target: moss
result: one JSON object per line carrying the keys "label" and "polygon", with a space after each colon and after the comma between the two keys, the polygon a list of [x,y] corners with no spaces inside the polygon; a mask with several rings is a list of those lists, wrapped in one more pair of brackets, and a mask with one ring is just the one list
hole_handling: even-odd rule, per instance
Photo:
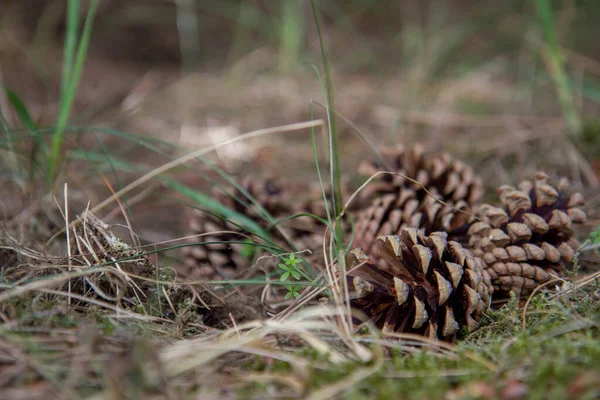
{"label": "moss", "polygon": [[[374,398],[379,399],[398,398],[407,399],[444,398],[452,395],[456,398],[483,398],[480,392],[485,388],[498,396],[505,390],[522,390],[527,398],[561,399],[570,397],[576,392],[580,398],[592,398],[600,393],[596,375],[590,375],[597,367],[597,361],[600,357],[599,332],[596,322],[600,317],[600,304],[590,295],[593,288],[591,284],[586,291],[577,291],[568,296],[555,296],[543,294],[535,298],[528,304],[525,327],[522,322],[523,308],[514,300],[499,310],[489,313],[480,329],[457,344],[451,354],[440,354],[426,349],[408,353],[397,350],[389,350],[387,359],[376,373],[352,386],[342,397],[350,399]],[[313,350],[303,349],[299,355],[310,363],[310,392],[347,379],[354,372],[367,365],[357,362],[327,364],[327,359]],[[256,371],[293,375],[294,370],[289,363],[258,357],[247,363],[245,368]],[[267,390],[273,390],[262,384],[253,384],[239,391],[249,398],[259,396]],[[315,367],[324,364],[330,366],[325,369]]]}

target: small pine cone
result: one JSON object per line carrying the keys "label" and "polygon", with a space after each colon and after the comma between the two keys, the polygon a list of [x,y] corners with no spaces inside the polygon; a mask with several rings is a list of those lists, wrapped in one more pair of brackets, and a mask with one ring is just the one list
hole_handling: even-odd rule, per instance
{"label": "small pine cone", "polygon": [[[230,279],[250,265],[253,253],[259,248],[250,244],[246,245],[241,243],[220,243],[224,242],[240,242],[252,240],[249,233],[242,230],[234,224],[210,213],[199,210],[191,210],[188,220],[188,236],[195,235],[189,239],[187,243],[210,242],[210,244],[195,244],[183,248],[183,262],[179,270],[181,276],[188,280],[211,280]],[[268,212],[275,218],[290,213],[289,203],[284,197],[284,192],[281,185],[272,179],[258,180],[247,178],[241,182],[241,186]],[[261,214],[256,204],[252,203],[244,193],[236,189],[233,195],[229,195],[221,191],[215,191],[214,197],[219,203],[240,214],[250,218],[266,229],[270,228],[268,221],[260,217]]]}
{"label": "small pine cone", "polygon": [[546,173],[537,173],[533,182],[524,180],[517,188],[506,185],[499,187],[497,191],[503,207],[495,207],[488,204],[481,205],[476,212],[479,220],[472,223],[468,231],[470,247],[475,255],[482,258],[486,264],[498,298],[507,298],[511,290],[518,296],[527,296],[538,286],[553,279],[551,275],[561,276],[574,259],[579,243],[573,236],[573,224],[585,223],[586,214],[580,207],[584,204],[583,197],[579,192],[569,196],[565,194],[568,184],[566,180],[562,180],[557,187],[550,185]]}
{"label": "small pine cone", "polygon": [[470,331],[474,330],[490,305],[491,285],[489,275],[485,272],[483,261],[464,248],[457,242],[447,240],[447,235],[442,232],[436,232],[426,236],[411,227],[400,231],[400,235],[378,237],[377,241],[380,248],[380,255],[388,264],[387,271],[370,262],[369,258],[360,248],[352,251],[348,258],[350,288],[355,291],[356,296],[351,302],[352,306],[363,311],[380,328],[385,332],[397,332],[414,333],[442,340],[453,341],[459,329],[465,327]]}
{"label": "small pine cone", "polygon": [[475,176],[471,167],[450,157],[448,153],[428,154],[418,145],[409,150],[397,149],[384,155],[387,166],[371,162],[362,163],[360,170],[363,174],[370,175],[387,168],[414,179],[421,183],[423,187],[401,176],[386,174],[374,179],[361,194],[363,202],[369,197],[370,204],[358,214],[355,226],[355,244],[374,256],[376,251],[374,244],[376,238],[385,235],[395,234],[402,228],[417,228],[427,235],[433,232],[440,231],[448,232],[451,239],[467,242],[464,236],[468,227],[470,208],[481,199],[483,192],[480,179]]}

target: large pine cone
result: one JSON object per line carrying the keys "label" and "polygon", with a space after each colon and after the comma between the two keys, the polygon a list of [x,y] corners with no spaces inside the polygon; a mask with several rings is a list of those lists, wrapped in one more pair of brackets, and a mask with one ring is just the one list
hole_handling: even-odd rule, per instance
{"label": "large pine cone", "polygon": [[[474,175],[472,168],[457,160],[452,159],[448,153],[426,153],[421,146],[414,146],[408,150],[400,148],[384,153],[385,164],[370,162],[363,163],[360,168],[361,174],[370,175],[383,170],[395,171],[418,181],[422,186],[410,181],[402,176],[385,174],[375,178],[361,193],[362,200],[369,205],[358,214],[355,226],[355,245],[362,247],[367,253],[376,252],[374,244],[377,237],[384,235],[396,234],[403,227],[417,228],[426,234],[438,231],[448,232],[451,239],[466,241],[464,235],[468,226],[471,207],[481,200],[483,191],[480,179]],[[444,205],[435,199],[443,201]]]}
{"label": "large pine cone", "polygon": [[[178,272],[187,280],[211,280],[230,279],[246,268],[250,266],[253,256],[259,248],[251,244],[233,243],[221,243],[225,242],[235,242],[252,241],[258,239],[253,235],[243,230],[225,218],[204,211],[193,209],[188,220],[189,236],[195,235],[187,241],[194,244],[183,248],[183,264]],[[268,212],[275,218],[288,215],[290,211],[289,202],[284,196],[281,184],[271,179],[258,180],[248,177],[241,182],[241,186],[247,192]],[[232,195],[215,190],[214,197],[219,203],[240,214],[251,219],[266,230],[271,230],[270,222],[261,217],[257,206],[251,202],[245,194],[236,188]],[[206,244],[198,244],[198,242],[211,242]]]}
{"label": "large pine cone", "polygon": [[573,236],[573,224],[585,223],[586,215],[580,207],[584,204],[583,197],[580,193],[566,195],[567,184],[566,180],[562,180],[557,187],[550,185],[546,173],[537,173],[533,182],[524,180],[517,188],[505,185],[497,188],[502,207],[496,207],[486,204],[480,206],[476,213],[480,220],[472,224],[468,231],[470,236],[469,245],[475,255],[480,257],[485,261],[495,289],[495,298],[507,298],[511,290],[518,296],[528,295],[538,286],[552,279],[552,275],[563,276],[565,269],[573,262],[579,243]]}
{"label": "large pine cone", "polygon": [[383,270],[371,262],[366,254],[360,249],[353,250],[348,260],[350,285],[356,293],[356,297],[351,302],[352,306],[361,310],[368,316],[385,332],[401,332],[414,333],[453,342],[459,329],[463,327],[471,331],[477,327],[478,323],[490,305],[491,286],[489,275],[485,272],[483,261],[464,248],[457,242],[447,240],[447,235],[442,232],[436,232],[427,237],[413,228],[402,229],[399,236],[384,236],[377,239],[380,250],[380,256],[389,264],[387,270]]}

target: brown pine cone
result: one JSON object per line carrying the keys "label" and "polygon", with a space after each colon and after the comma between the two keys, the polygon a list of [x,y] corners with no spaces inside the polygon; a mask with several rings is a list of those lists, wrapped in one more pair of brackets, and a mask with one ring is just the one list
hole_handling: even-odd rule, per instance
{"label": "brown pine cone", "polygon": [[[211,280],[230,279],[249,266],[256,252],[260,252],[260,248],[251,244],[221,242],[239,242],[259,240],[255,236],[222,217],[203,211],[195,209],[189,212],[188,224],[189,236],[195,235],[187,241],[194,244],[183,248],[183,264],[178,272],[187,280]],[[291,208],[280,183],[270,179],[259,180],[248,177],[239,184],[268,212],[276,219],[291,214]],[[244,193],[237,189],[231,195],[215,189],[214,196],[219,203],[240,214],[249,218],[267,231],[274,232],[268,221],[262,217],[258,207],[250,201]],[[196,244],[199,242],[211,242],[206,244]]]}
{"label": "brown pine cone", "polygon": [[[471,167],[459,161],[452,159],[448,153],[426,153],[421,146],[415,146],[408,150],[401,148],[383,154],[387,165],[367,161],[361,165],[360,172],[366,175],[372,175],[378,171],[391,170],[412,178],[420,182],[423,186],[414,183],[401,176],[388,174],[377,176],[361,193],[362,201],[370,204],[358,213],[355,226],[355,245],[362,247],[368,253],[375,251],[374,244],[376,238],[383,235],[395,234],[403,227],[417,228],[426,234],[438,231],[448,232],[453,240],[467,241],[463,236],[467,230],[471,207],[481,199],[483,191],[480,179],[475,176]],[[440,203],[437,198],[445,203]]]}
{"label": "brown pine cone", "polygon": [[[371,176],[380,171],[386,171],[396,172],[419,182],[429,191],[435,190],[444,202],[458,202],[463,201],[470,205],[475,204],[481,200],[483,193],[481,181],[474,173],[471,167],[458,160],[453,159],[448,153],[426,152],[421,145],[416,145],[408,149],[401,147],[381,151],[385,162],[367,161],[362,163],[359,168],[359,172],[366,176]],[[415,192],[416,197],[420,202],[428,195],[421,185],[414,183],[399,175],[381,174],[375,178],[361,193],[361,197],[369,199],[389,193],[398,193],[409,189]]]}
{"label": "brown pine cone", "polygon": [[518,296],[525,296],[531,293],[536,287],[553,279],[552,275],[563,276],[566,268],[573,262],[579,243],[573,236],[573,224],[580,224],[586,221],[585,212],[580,208],[584,203],[583,196],[579,193],[570,195],[565,194],[568,184],[566,180],[562,180],[557,187],[550,185],[546,173],[537,173],[533,182],[524,180],[517,188],[505,185],[497,189],[502,206],[496,207],[486,204],[480,206],[476,213],[480,220],[472,223],[468,231],[470,247],[475,255],[481,257],[487,265],[487,270],[491,277],[496,293],[495,298],[507,298],[511,290]]}
{"label": "brown pine cone", "polygon": [[380,247],[380,256],[387,262],[388,268],[383,270],[371,262],[366,254],[360,249],[353,250],[348,258],[349,284],[357,296],[350,302],[352,306],[363,311],[380,328],[385,332],[402,332],[418,334],[447,341],[453,341],[459,329],[465,327],[470,331],[474,330],[490,305],[491,284],[489,276],[485,271],[483,261],[464,248],[457,242],[447,240],[447,235],[442,232],[435,232],[427,237],[412,227],[400,230],[400,235],[378,237],[377,242]]}

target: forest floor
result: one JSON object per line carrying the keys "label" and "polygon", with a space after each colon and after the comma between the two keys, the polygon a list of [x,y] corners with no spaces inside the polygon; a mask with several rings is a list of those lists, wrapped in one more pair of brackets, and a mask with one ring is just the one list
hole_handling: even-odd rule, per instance
{"label": "forest floor", "polygon": [[[0,25],[0,82],[11,91],[0,91],[2,118],[0,203],[0,399],[112,398],[298,398],[591,399],[600,397],[600,288],[598,247],[600,157],[598,124],[600,63],[575,51],[563,53],[574,80],[573,103],[579,111],[580,130],[574,133],[548,67],[527,40],[515,44],[514,29],[502,28],[507,21],[517,27],[529,27],[521,11],[498,17],[497,42],[472,37],[448,67],[438,41],[456,31],[439,30],[406,45],[402,62],[368,60],[379,48],[377,38],[346,39],[344,31],[331,30],[332,74],[335,92],[340,162],[343,178],[356,184],[358,163],[373,155],[368,143],[385,147],[421,145],[430,150],[443,150],[470,164],[482,179],[489,199],[500,184],[515,184],[541,169],[554,178],[567,175],[573,189],[585,194],[588,221],[577,233],[582,243],[579,266],[557,285],[531,298],[514,299],[500,309],[488,312],[476,331],[451,344],[411,337],[391,341],[366,327],[355,333],[342,308],[311,302],[292,312],[292,300],[282,302],[276,312],[265,313],[260,293],[267,283],[254,280],[194,286],[174,282],[181,260],[182,243],[189,230],[189,211],[209,204],[215,180],[270,176],[285,180],[299,203],[318,181],[315,160],[328,177],[329,158],[326,104],[319,49],[313,40],[304,64],[283,65],[278,47],[263,45],[247,49],[235,34],[223,67],[181,68],[177,32],[172,25],[140,28],[125,9],[106,7],[96,23],[97,34],[87,57],[64,140],[65,167],[49,178],[36,137],[48,146],[61,108],[62,40],[40,41],[24,21]],[[350,67],[344,57],[345,49],[357,49]],[[113,44],[125,32],[136,32],[131,38]],[[485,55],[473,61],[469,46]],[[115,273],[114,267],[127,269],[128,279]],[[149,49],[139,46],[139,38],[148,38]],[[311,127],[315,127],[316,155],[313,151]],[[113,26],[117,14],[126,20]],[[236,43],[245,50],[233,52]]]}

